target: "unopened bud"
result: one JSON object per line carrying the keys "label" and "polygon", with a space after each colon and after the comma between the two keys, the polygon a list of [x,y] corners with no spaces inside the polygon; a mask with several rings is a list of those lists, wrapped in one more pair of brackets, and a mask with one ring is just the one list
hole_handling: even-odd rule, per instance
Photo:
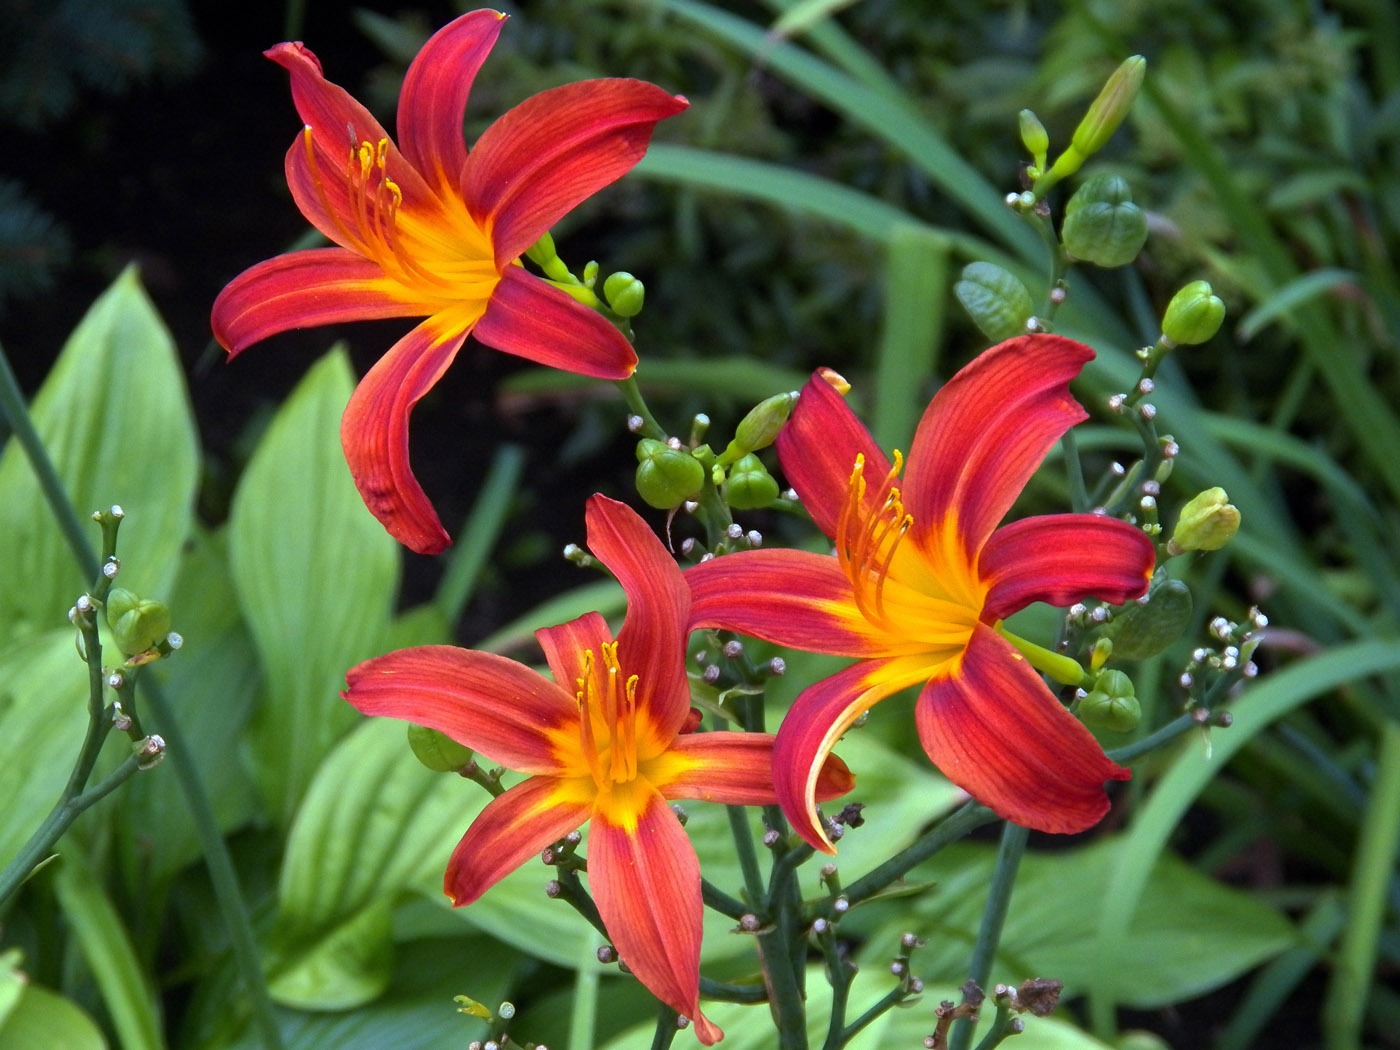
{"label": "unopened bud", "polygon": [[464,768],[473,758],[474,752],[438,730],[415,724],[409,724],[407,728],[408,741],[413,754],[424,767],[435,772],[456,772]]}
{"label": "unopened bud", "polygon": [[1199,280],[1189,283],[1177,292],[1169,302],[1162,322],[1162,333],[1168,340],[1180,345],[1196,345],[1206,342],[1216,334],[1224,320],[1225,308],[1222,300],[1214,294],[1210,282]]}
{"label": "unopened bud", "polygon": [[643,283],[630,273],[620,271],[610,275],[603,283],[603,295],[612,311],[620,317],[629,318],[641,313],[644,303],[645,291]]}
{"label": "unopened bud", "polygon": [[1045,164],[1049,143],[1048,135],[1043,125],[1034,112],[1029,109],[1022,109],[1018,115],[1020,137],[1024,147],[1031,156],[1036,167],[1043,168]]}
{"label": "unopened bud", "polygon": [[1193,550],[1207,551],[1220,549],[1231,540],[1239,528],[1241,517],[1239,510],[1229,502],[1225,490],[1217,486],[1199,493],[1183,507],[1176,527],[1168,544],[1168,552],[1174,555]]}
{"label": "unopened bud", "polygon": [[658,509],[674,509],[699,491],[704,483],[705,474],[704,467],[686,449],[674,448],[665,442],[644,437],[637,445],[636,454],[639,463],[636,474],[636,484],[638,492],[646,503]]}
{"label": "unopened bud", "polygon": [[954,289],[956,296],[983,334],[995,344],[1025,333],[1027,320],[1033,312],[1031,296],[1023,283],[1008,271],[992,263],[977,261],[965,266]]}
{"label": "unopened bud", "polygon": [[789,417],[798,397],[796,391],[770,396],[748,412],[736,428],[734,439],[719,460],[726,463],[739,458],[744,454],[754,452],[770,446]]}
{"label": "unopened bud", "polygon": [[1146,60],[1142,55],[1134,55],[1124,61],[1109,78],[1073,134],[1071,147],[1085,158],[1100,150],[1124,120],[1139,91],[1145,76]]}

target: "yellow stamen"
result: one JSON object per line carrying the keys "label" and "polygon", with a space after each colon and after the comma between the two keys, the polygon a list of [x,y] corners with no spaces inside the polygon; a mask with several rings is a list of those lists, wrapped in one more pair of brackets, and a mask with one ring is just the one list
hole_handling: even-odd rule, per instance
{"label": "yellow stamen", "polygon": [[897,449],[893,453],[893,464],[876,495],[878,510],[866,512],[867,483],[864,476],[865,460],[863,454],[858,456],[848,482],[847,499],[839,517],[836,530],[839,561],[853,588],[855,601],[864,616],[873,623],[882,623],[888,619],[884,605],[884,588],[897,550],[913,523],[912,516],[905,512],[899,488],[895,485],[902,467],[902,454]]}
{"label": "yellow stamen", "polygon": [[[586,650],[583,655],[583,675],[578,679],[576,696],[579,704],[580,745],[591,776],[600,792],[610,790],[616,784],[628,783],[637,777],[637,691],[639,680],[635,675],[624,678],[617,655],[618,643],[614,641],[601,645],[601,669],[606,677],[601,683],[597,680],[594,651]],[[600,740],[594,728],[595,716],[606,730],[606,740]]]}

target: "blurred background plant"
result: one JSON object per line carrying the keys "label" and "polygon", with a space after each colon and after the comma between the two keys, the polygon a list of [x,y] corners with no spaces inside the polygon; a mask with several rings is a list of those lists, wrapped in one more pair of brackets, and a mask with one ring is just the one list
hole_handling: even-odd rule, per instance
{"label": "blurred background plant", "polygon": [[[1210,618],[1241,622],[1257,602],[1272,620],[1255,658],[1265,672],[1227,728],[1140,761],[1107,826],[1084,845],[1034,838],[995,974],[1013,983],[1036,972],[1066,980],[1068,1046],[1116,1044],[1140,1028],[1173,1046],[1400,1045],[1400,887],[1393,862],[1400,817],[1400,581],[1393,540],[1400,525],[1400,288],[1400,14],[1392,3],[1002,2],[979,5],[577,0],[520,4],[472,95],[467,137],[532,91],[589,75],[637,75],[692,99],[635,174],[573,215],[555,240],[576,271],[590,257],[644,279],[648,305],[636,324],[647,396],[675,422],[705,410],[723,435],[759,397],[796,388],[815,365],[838,367],[880,442],[903,447],[936,384],[987,343],[952,295],[962,265],[990,260],[1043,294],[1048,268],[1040,243],[1003,202],[1022,188],[1016,113],[1032,106],[1060,150],[1098,87],[1128,53],[1148,56],[1145,92],[1113,142],[1050,198],[1106,173],[1122,177],[1148,221],[1147,247],[1128,268],[1076,267],[1055,327],[1100,351],[1078,390],[1098,421],[1079,429],[1079,452],[1093,477],[1136,440],[1103,406],[1128,387],[1176,289],[1207,279],[1230,318],[1218,336],[1165,361],[1152,402],[1183,448],[1161,497],[1162,513],[1219,484],[1243,513],[1241,531],[1223,552],[1173,563],[1197,599],[1184,640],[1134,669],[1143,726],[1123,744],[1172,719]],[[615,393],[473,350],[415,414],[415,466],[447,523],[468,522],[451,556],[436,562],[397,553],[349,494],[318,481],[341,469],[334,425],[351,383],[393,337],[372,324],[288,335],[224,368],[207,335],[208,306],[226,279],[304,232],[282,180],[282,157],[297,128],[282,73],[257,54],[282,38],[306,39],[334,78],[388,116],[405,63],[454,6],[405,4],[228,11],[134,2],[4,5],[0,89],[9,142],[0,176],[0,335],[28,394],[53,370],[47,437],[78,417],[90,428],[54,454],[80,513],[121,501],[124,551],[151,575],[140,591],[167,598],[189,645],[150,674],[171,698],[243,887],[276,1010],[263,1018],[290,1047],[431,1047],[488,1030],[450,1010],[451,995],[515,1003],[514,1029],[555,1046],[645,1040],[618,1030],[646,1001],[631,981],[600,980],[593,935],[541,899],[539,870],[462,916],[444,910],[434,881],[477,796],[414,765],[395,726],[358,725],[334,698],[348,664],[393,645],[443,640],[518,650],[531,626],[607,605],[613,590],[560,565],[591,491],[627,497],[636,462]],[[198,859],[208,851],[169,761],[92,811],[6,915],[0,976],[0,1046],[41,1017],[129,1047],[257,1045],[218,886]],[[37,773],[66,755],[83,684],[61,616],[83,585],[13,447],[0,470],[0,637],[0,735],[27,748],[5,762],[6,838],[22,840],[56,794]],[[915,874],[937,885],[916,902],[872,904],[841,924],[855,960],[875,974],[911,926],[931,943],[916,959],[929,986],[960,981],[991,863],[991,845],[974,841]],[[945,788],[914,761],[899,719],[878,712],[853,740],[891,770],[861,790],[893,836],[935,816]],[[932,1016],[921,1006],[866,1034],[874,1046],[928,1033]],[[1069,492],[1052,466],[1030,488],[1023,511],[1064,509]],[[711,932],[706,972],[731,978],[744,939]],[[81,315],[111,285],[61,368],[53,360]],[[799,531],[779,514],[744,521],[777,541]],[[819,658],[789,657],[791,692],[823,667]],[[753,1035],[733,1011],[715,1015],[737,1047]],[[841,859],[859,871],[859,832]],[[707,857],[701,814],[688,825]]]}

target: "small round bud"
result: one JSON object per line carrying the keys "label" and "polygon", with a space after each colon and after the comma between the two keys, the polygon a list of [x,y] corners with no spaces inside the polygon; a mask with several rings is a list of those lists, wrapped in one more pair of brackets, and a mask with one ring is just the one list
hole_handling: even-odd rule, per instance
{"label": "small round bud", "polygon": [[889,969],[892,975],[897,976],[903,976],[907,969],[906,964],[898,960],[891,961]]}
{"label": "small round bud", "polygon": [[109,674],[107,681],[108,686],[114,690],[120,690],[126,685],[126,677],[119,671]]}
{"label": "small round bud", "polygon": [[684,1015],[678,1015],[676,1019],[676,1028],[679,1030],[683,1030],[690,1026],[690,1019]]}
{"label": "small round bud", "polygon": [[718,681],[721,676],[721,667],[717,664],[709,664],[704,669],[701,675],[703,681],[707,684],[713,685]]}
{"label": "small round bud", "polygon": [[617,960],[617,951],[610,945],[601,945],[596,952],[596,956],[599,962],[603,964],[611,964]]}
{"label": "small round bud", "polygon": [[911,977],[908,984],[910,992],[916,994],[921,993],[924,989],[924,983],[922,979],[918,977]]}
{"label": "small round bud", "polygon": [[1171,342],[1181,345],[1196,345],[1208,341],[1221,328],[1225,315],[1225,307],[1222,300],[1214,294],[1210,282],[1199,280],[1188,284],[1175,294],[1169,303],[1162,322],[1162,333]]}
{"label": "small round bud", "polygon": [[646,503],[658,509],[672,509],[680,505],[700,490],[705,481],[705,470],[698,460],[688,451],[654,439],[644,438],[637,444],[636,455],[638,462],[636,484],[638,492]]}
{"label": "small round bud", "polygon": [[120,570],[120,561],[113,557],[102,565],[101,571],[103,576],[108,579],[115,579]]}
{"label": "small round bud", "polygon": [[562,888],[561,883],[557,880],[549,880],[545,885],[545,890],[546,896],[552,899],[556,899],[560,897],[562,893]]}
{"label": "small round bud", "polygon": [[1148,403],[1142,403],[1139,407],[1139,412],[1142,418],[1149,421],[1154,419],[1157,411],[1155,405]]}
{"label": "small round bud", "polygon": [[843,914],[849,910],[850,906],[850,900],[843,896],[837,898],[832,904],[833,911],[838,914]]}
{"label": "small round bud", "polygon": [[732,541],[736,541],[742,538],[744,534],[743,527],[735,523],[731,523],[726,529],[726,537]]}
{"label": "small round bud", "polygon": [[171,630],[166,637],[166,643],[171,650],[178,650],[183,647],[184,641],[183,636],[177,632]]}
{"label": "small round bud", "polygon": [[629,414],[626,421],[626,425],[629,432],[636,433],[640,433],[645,427],[645,419],[641,415],[635,414]]}
{"label": "small round bud", "polygon": [[408,743],[414,755],[423,766],[435,772],[459,772],[473,759],[474,752],[438,730],[410,723],[407,728]]}
{"label": "small round bud", "polygon": [[496,1016],[502,1020],[510,1020],[514,1018],[516,1009],[513,1003],[506,1001],[500,1004],[496,1012]]}
{"label": "small round bud", "polygon": [[786,667],[785,660],[780,657],[773,657],[768,664],[768,670],[771,675],[775,676],[782,676],[786,671]]}
{"label": "small round bud", "polygon": [[746,913],[739,918],[739,928],[744,932],[754,932],[760,929],[761,923],[757,916],[751,913]]}
{"label": "small round bud", "polygon": [[779,843],[781,836],[779,832],[775,829],[771,829],[766,830],[763,836],[762,841],[765,847],[772,849]]}
{"label": "small round bud", "polygon": [[1018,115],[1019,134],[1023,145],[1037,166],[1043,166],[1049,146],[1048,133],[1034,112],[1029,109],[1022,109]]}
{"label": "small round bud", "polygon": [[165,756],[166,744],[161,736],[153,734],[132,745],[133,751],[137,758],[138,768],[143,770],[152,768],[160,763]]}
{"label": "small round bud", "polygon": [[901,948],[907,952],[913,950],[921,945],[920,939],[913,932],[907,932],[901,936]]}
{"label": "small round bud", "polygon": [[830,924],[828,920],[819,916],[813,921],[811,929],[815,933],[819,935],[824,933],[830,928]]}
{"label": "small round bud", "polygon": [[751,549],[761,547],[763,540],[762,534],[756,530],[750,530],[743,535],[746,542]]}
{"label": "small round bud", "polygon": [[1008,271],[992,263],[977,261],[964,267],[954,289],[957,298],[982,333],[995,344],[1025,333],[1027,320],[1034,313],[1031,295],[1022,282]]}
{"label": "small round bud", "polygon": [[731,639],[723,644],[721,651],[724,656],[728,659],[736,659],[743,654],[743,643],[736,639]]}
{"label": "small round bud", "polygon": [[619,271],[610,275],[603,283],[603,295],[612,311],[620,317],[629,318],[638,315],[643,308],[645,293],[644,283],[628,272]]}
{"label": "small round bud", "polygon": [[1129,186],[1121,176],[1105,174],[1089,179],[1078,189],[1067,204],[1062,230],[1062,239],[1065,249],[1071,256],[1105,268],[1124,266],[1135,259],[1145,243],[1148,233],[1146,216],[1132,201]]}
{"label": "small round bud", "polygon": [[1240,511],[1229,502],[1225,490],[1217,486],[1206,490],[1194,497],[1182,508],[1177,525],[1168,544],[1168,553],[1177,554],[1193,550],[1217,550],[1226,545],[1238,530],[1241,519]]}

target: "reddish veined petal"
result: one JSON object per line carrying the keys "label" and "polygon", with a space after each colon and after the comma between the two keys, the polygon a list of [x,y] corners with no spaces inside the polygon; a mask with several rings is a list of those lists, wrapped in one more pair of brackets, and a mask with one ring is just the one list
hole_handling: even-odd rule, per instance
{"label": "reddish veined petal", "polygon": [[491,233],[500,263],[513,261],[579,203],[627,173],[644,155],[656,122],[684,110],[689,104],[649,83],[628,79],[599,79],[575,83],[544,91],[517,105],[494,122],[481,136],[462,169],[463,195],[474,215]]}
{"label": "reddish veined petal", "polygon": [[695,852],[676,817],[660,794],[639,784],[637,788],[650,793],[638,810],[635,827],[611,821],[600,808],[591,824],[588,851],[588,878],[601,918],[623,962],[657,998],[691,1019],[700,1042],[709,1046],[723,1035],[698,1009],[699,957],[702,933],[702,908],[699,865]]}
{"label": "reddish veined petal", "polygon": [[627,596],[627,614],[618,635],[619,655],[625,674],[639,676],[638,703],[647,710],[661,739],[668,740],[678,733],[690,710],[690,693],[684,665],[691,594],[674,559],[668,554],[657,536],[640,516],[624,504],[596,494],[589,499],[586,512],[588,545],[591,552],[617,576]]}
{"label": "reddish veined petal", "polygon": [[1091,596],[1117,605],[1144,594],[1156,561],[1152,542],[1138,527],[1099,515],[1067,514],[1027,518],[1001,527],[991,535],[981,553],[979,571],[990,584],[983,618],[996,621],[1037,601],[1062,607]]}
{"label": "reddish veined petal", "polygon": [[1108,779],[1127,779],[1131,773],[1108,759],[1091,733],[1051,695],[1035,671],[990,627],[978,623],[962,660],[932,679],[919,698],[916,710],[917,726],[926,754],[950,780],[1004,818],[1032,829],[1058,833],[1079,833],[1098,822],[1110,807],[1103,785]]}
{"label": "reddish veined petal", "polygon": [[[666,759],[677,759],[676,768],[682,771],[658,787],[666,798],[696,799],[734,805],[770,805],[778,801],[773,781],[773,736],[760,733],[719,731],[689,734],[676,738]],[[818,778],[815,794],[816,801],[825,801],[847,793],[854,785],[854,777],[841,759],[833,755],[828,757]]]}
{"label": "reddish veined petal", "polygon": [[427,42],[408,68],[399,97],[397,124],[400,148],[409,161],[441,192],[456,193],[459,175],[468,155],[463,137],[463,121],[468,97],[477,72],[494,45],[507,16],[492,10],[478,10],[462,15],[439,30]]}
{"label": "reddish veined petal", "polygon": [[[375,149],[381,140],[387,143],[386,169],[408,201],[422,201],[431,196],[426,183],[403,157],[378,121],[344,89],[324,79],[317,56],[299,42],[277,44],[263,54],[289,71],[294,104],[305,126],[311,126],[314,156],[329,203],[345,225],[354,227],[347,190],[346,173],[352,150],[367,141]],[[319,205],[313,205],[317,195],[298,191],[309,186],[305,145],[299,136],[287,156],[288,180],[299,206],[310,221],[339,244],[345,244],[344,238],[333,231],[337,228]]]}
{"label": "reddish veined petal", "polygon": [[536,855],[546,846],[575,830],[589,819],[591,804],[574,784],[552,777],[535,776],[514,786],[490,802],[481,812],[456,847],[446,869],[443,887],[455,906],[470,905],[499,880]]}
{"label": "reddish veined petal", "polygon": [[934,397],[921,419],[909,456],[903,501],[913,517],[916,542],[923,530],[955,515],[967,551],[976,552],[1008,510],[1055,441],[1073,425],[1088,417],[1068,391],[1068,384],[1094,355],[1089,347],[1055,335],[1030,335],[1014,338],[983,352],[955,375]]}
{"label": "reddish veined petal", "polygon": [[595,311],[581,305],[565,293],[516,266],[507,266],[474,333],[477,339],[489,347],[564,371],[596,378],[618,380],[628,378],[636,367],[637,357],[630,343],[615,327]]}
{"label": "reddish veined petal", "polygon": [[890,461],[838,392],[820,377],[820,373],[815,373],[803,388],[791,418],[778,435],[776,447],[786,477],[819,528],[829,537],[834,537],[836,526],[847,500],[848,485],[858,455],[864,454],[868,498],[873,500],[874,493],[890,469]]}
{"label": "reddish veined petal", "polygon": [[343,698],[365,715],[393,717],[436,729],[495,763],[527,773],[550,773],[560,768],[550,744],[550,730],[577,721],[577,709],[571,693],[521,664],[494,654],[441,645],[403,649],[364,662],[349,671]]}
{"label": "reddish veined petal", "polygon": [[833,557],[800,551],[775,549],[737,552],[703,562],[686,570],[684,576],[692,591],[691,626],[731,630],[789,647],[834,655],[868,657],[884,654],[889,646],[883,634],[872,628],[856,606],[850,583]]}
{"label": "reddish veined petal", "polygon": [[543,651],[555,681],[572,696],[576,696],[577,681],[583,674],[582,654],[591,649],[596,663],[601,657],[602,645],[613,642],[613,637],[603,617],[598,612],[590,612],[565,624],[536,630],[535,636]]}
{"label": "reddish veined petal", "polygon": [[241,273],[216,298],[210,318],[216,340],[233,355],[257,341],[284,331],[346,321],[421,315],[418,307],[397,300],[390,295],[391,284],[376,265],[345,249],[331,248],[295,252],[271,258]]}
{"label": "reddish veined petal", "polygon": [[821,771],[833,747],[850,725],[874,704],[901,689],[925,681],[934,669],[926,658],[904,657],[887,660],[863,660],[807,688],[799,695],[781,725],[774,746],[774,783],[780,806],[798,834],[815,848],[831,853],[836,851],[816,820],[814,810]]}
{"label": "reddish veined petal", "polygon": [[369,510],[397,540],[418,553],[437,554],[451,541],[412,472],[409,457],[409,418],[412,408],[434,385],[454,359],[471,325],[446,329],[438,318],[428,319],[403,338],[378,361],[358,384],[342,418],[341,439],[354,481]]}

